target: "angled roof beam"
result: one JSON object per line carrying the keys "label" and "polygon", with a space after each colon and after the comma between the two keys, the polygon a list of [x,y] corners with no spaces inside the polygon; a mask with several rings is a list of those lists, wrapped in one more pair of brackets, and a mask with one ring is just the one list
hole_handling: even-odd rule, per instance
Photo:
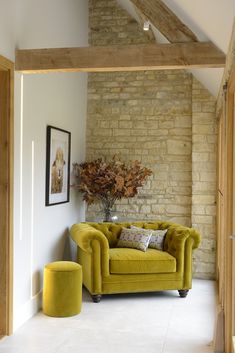
{"label": "angled roof beam", "polygon": [[197,42],[198,40],[196,36],[176,15],[160,0],[130,0],[133,4],[142,14],[144,16],[170,41],[168,42],[174,43],[193,42]]}
{"label": "angled roof beam", "polygon": [[[138,8],[134,6],[135,7],[135,11],[138,17],[139,21],[138,21],[141,27],[143,28],[144,24],[144,23],[148,21],[148,18],[144,15],[142,13]],[[146,34],[150,40],[150,41],[154,41],[155,43],[156,39],[151,27],[150,26],[148,31],[146,31]]]}
{"label": "angled roof beam", "polygon": [[67,72],[74,72],[78,71],[89,72],[133,71],[148,70],[176,69],[195,68],[206,68],[224,67],[225,63],[225,55],[212,43],[201,42],[191,43],[163,44],[153,44],[143,45],[98,47],[68,48],[38,49],[16,50],[15,70],[25,73],[37,73],[56,72],[60,71]]}

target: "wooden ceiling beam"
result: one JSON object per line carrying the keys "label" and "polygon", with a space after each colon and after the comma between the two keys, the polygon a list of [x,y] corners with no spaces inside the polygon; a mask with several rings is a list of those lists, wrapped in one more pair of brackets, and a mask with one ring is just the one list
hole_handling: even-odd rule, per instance
{"label": "wooden ceiling beam", "polygon": [[132,3],[152,24],[154,26],[172,43],[197,42],[198,40],[196,36],[167,6],[160,0],[131,0]]}
{"label": "wooden ceiling beam", "polygon": [[[135,7],[135,11],[138,17],[139,21],[138,21],[141,27],[143,28],[145,22],[148,21],[147,17],[144,15],[142,13],[138,8],[134,6]],[[150,25],[148,32],[147,30],[146,32],[145,30],[146,34],[150,40],[150,41],[155,42],[156,42],[156,39],[152,29]]]}
{"label": "wooden ceiling beam", "polygon": [[87,72],[130,71],[151,70],[174,69],[201,68],[220,68],[225,66],[225,55],[219,49],[209,42],[199,43],[199,42],[193,43],[163,44],[152,44],[144,45],[97,47],[67,48],[39,49],[16,50],[15,70],[25,73],[37,73],[56,72],[60,71],[67,72],[74,72],[78,71]]}

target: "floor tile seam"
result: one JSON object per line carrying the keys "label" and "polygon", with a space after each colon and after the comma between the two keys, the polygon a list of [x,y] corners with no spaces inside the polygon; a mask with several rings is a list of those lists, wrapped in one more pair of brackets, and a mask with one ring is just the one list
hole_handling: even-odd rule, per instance
{"label": "floor tile seam", "polygon": [[[86,327],[88,328],[80,328],[80,330],[85,331],[89,331],[94,332],[94,329],[97,332],[101,331],[103,333],[107,331],[108,332],[110,332],[110,329],[102,327],[103,328],[97,327],[99,328],[90,327]],[[115,331],[119,333],[125,333],[129,334],[132,333],[137,334],[130,329],[118,329],[114,328]],[[155,326],[153,327],[157,329],[162,328],[163,330],[166,329],[168,328],[165,326],[161,326],[155,327]],[[139,335],[142,333],[138,332],[138,336]],[[146,333],[142,335],[146,336]],[[79,330],[79,329],[75,329],[76,331]],[[74,335],[74,332],[73,333]],[[154,337],[154,334],[153,335]]]}
{"label": "floor tile seam", "polygon": [[169,313],[168,323],[166,328],[166,332],[164,337],[164,341],[161,353],[164,353],[166,344],[167,342],[169,329],[171,320],[173,313],[174,308],[174,304],[172,304],[171,306],[170,315]]}

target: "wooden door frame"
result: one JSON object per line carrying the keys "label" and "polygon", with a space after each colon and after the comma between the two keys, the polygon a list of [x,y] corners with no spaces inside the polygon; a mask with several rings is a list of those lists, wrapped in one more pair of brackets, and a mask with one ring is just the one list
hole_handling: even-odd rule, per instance
{"label": "wooden door frame", "polygon": [[0,336],[8,335],[12,333],[13,319],[13,135],[13,112],[14,90],[14,63],[0,55],[0,100],[1,104],[0,109],[0,153],[2,166],[0,169],[0,198],[1,221],[0,227],[1,231],[0,242],[0,312]]}
{"label": "wooden door frame", "polygon": [[225,305],[227,303],[227,312],[225,318],[225,351],[233,352],[234,350],[232,337],[235,335],[235,315],[234,311],[235,305],[235,290],[234,286],[235,280],[235,261],[234,257],[235,251],[235,245],[234,240],[229,239],[229,235],[234,235],[235,223],[234,211],[235,205],[235,133],[235,61],[233,64],[228,83],[227,98],[227,114],[226,118],[228,122],[228,133],[232,135],[228,139],[228,144],[229,144],[227,152],[230,158],[228,166],[228,178],[227,182],[228,194],[228,219],[227,232],[225,242],[227,242],[226,264],[227,287],[228,285],[225,301]]}
{"label": "wooden door frame", "polygon": [[235,243],[229,237],[234,234],[235,224],[234,214],[235,200],[235,110],[235,62],[234,60],[229,76],[228,83],[224,88],[224,97],[223,110],[220,117],[219,130],[219,138],[218,143],[219,147],[218,162],[218,208],[217,237],[219,249],[217,253],[217,278],[219,282],[219,301],[217,309],[218,314],[217,321],[222,321],[216,326],[217,342],[217,347],[223,348],[226,353],[235,353],[233,348],[234,342],[232,338],[235,334],[235,316],[234,312],[235,302],[235,290],[234,286],[235,280],[235,262],[234,258],[235,248]]}
{"label": "wooden door frame", "polygon": [[225,291],[224,306],[225,314],[225,325],[224,329],[225,335],[225,352],[232,353],[232,346],[231,348],[232,341],[232,337],[234,333],[234,313],[232,312],[233,302],[232,294],[233,290],[232,286],[233,268],[232,253],[233,255],[233,241],[229,238],[233,233],[233,192],[234,194],[233,186],[234,188],[233,182],[234,160],[234,132],[233,99],[234,95],[228,86],[227,94],[226,111],[225,119],[226,121],[226,136],[227,134],[226,143],[226,185],[225,190],[226,200],[225,211],[226,213],[224,237],[225,249],[225,274],[224,272],[225,280],[224,279]]}

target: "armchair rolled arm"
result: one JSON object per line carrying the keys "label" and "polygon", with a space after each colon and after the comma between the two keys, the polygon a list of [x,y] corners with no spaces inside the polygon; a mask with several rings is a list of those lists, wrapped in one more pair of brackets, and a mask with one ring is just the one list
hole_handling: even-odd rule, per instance
{"label": "armchair rolled arm", "polygon": [[183,250],[186,239],[188,238],[190,234],[188,229],[187,228],[181,227],[169,227],[168,232],[167,230],[166,238],[164,244],[164,250],[168,252],[173,256],[177,258],[181,254],[179,253]]}
{"label": "armchair rolled arm", "polygon": [[193,240],[193,245],[192,249],[195,249],[199,247],[201,239],[199,232],[196,229],[192,228],[190,230],[190,236]]}
{"label": "armchair rolled arm", "polygon": [[98,241],[101,247],[104,252],[108,252],[109,248],[109,244],[107,239],[103,233],[87,224],[79,223],[80,224],[75,224],[71,227],[70,232],[71,237],[75,242],[82,250],[86,252],[91,253],[93,248],[92,243],[95,239],[96,240]]}
{"label": "armchair rolled arm", "polygon": [[164,250],[168,252],[172,255],[177,259],[177,272],[184,274],[184,281],[182,289],[190,289],[192,285],[192,251],[198,247],[200,243],[200,234],[195,229],[177,225],[173,225],[168,228],[164,245]]}
{"label": "armchair rolled arm", "polygon": [[72,226],[70,230],[71,238],[74,240],[78,247],[78,262],[83,266],[84,256],[86,257],[87,261],[90,261],[90,266],[84,274],[83,280],[90,292],[94,294],[98,294],[102,292],[102,277],[105,277],[109,275],[109,244],[107,239],[105,235],[100,231],[96,229],[90,225],[85,223],[79,223]]}
{"label": "armchair rolled arm", "polygon": [[[182,226],[178,226],[174,225],[169,227],[167,232],[165,241],[164,246],[164,250],[168,252],[177,259],[177,270],[182,272],[184,268],[189,260],[191,261],[192,250],[198,247],[200,243],[200,235],[195,229],[189,228]],[[187,248],[187,251],[184,250]]]}
{"label": "armchair rolled arm", "polygon": [[200,243],[200,236],[198,232],[195,229],[182,226],[178,226],[174,225],[168,228],[164,245],[164,250],[170,253],[175,257],[178,257],[177,254],[179,255],[179,252],[184,250],[184,247],[186,242],[190,242],[192,245],[192,249],[194,249],[198,247]]}

